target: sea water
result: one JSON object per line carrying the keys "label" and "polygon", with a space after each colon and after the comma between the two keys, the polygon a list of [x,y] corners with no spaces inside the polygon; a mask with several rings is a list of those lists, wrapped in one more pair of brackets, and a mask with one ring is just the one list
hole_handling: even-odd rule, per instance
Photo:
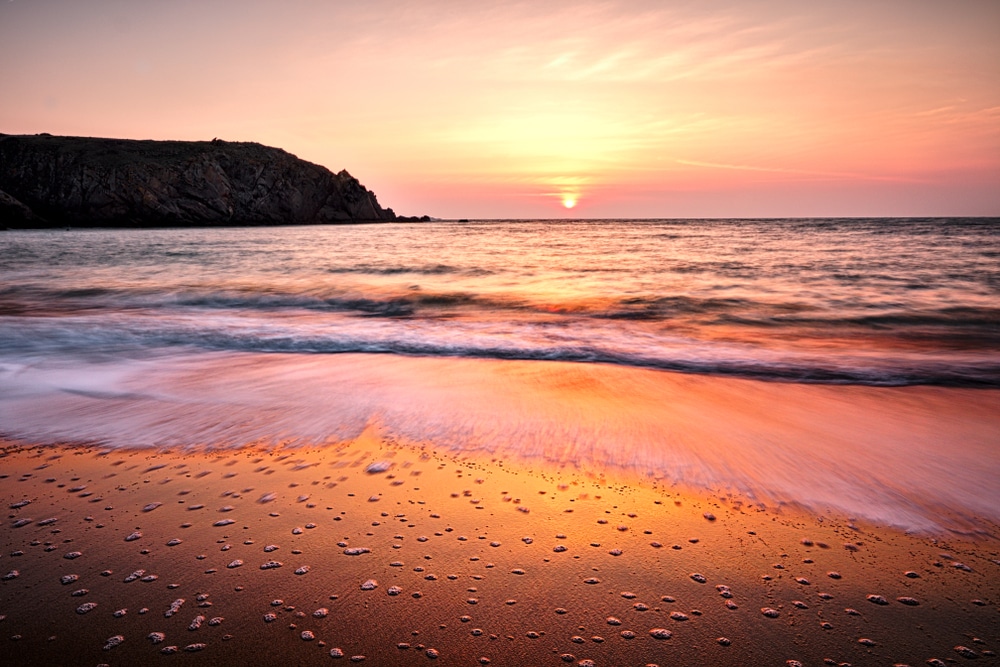
{"label": "sea water", "polygon": [[991,414],[1000,386],[1000,219],[893,219],[492,221],[264,228],[10,231],[0,234],[0,435],[38,442],[83,441],[118,446],[226,446],[258,442],[313,443],[352,437],[374,421],[389,432],[451,448],[636,470],[654,478],[858,514],[903,525],[930,526],[941,513],[1000,519],[1000,438]]}

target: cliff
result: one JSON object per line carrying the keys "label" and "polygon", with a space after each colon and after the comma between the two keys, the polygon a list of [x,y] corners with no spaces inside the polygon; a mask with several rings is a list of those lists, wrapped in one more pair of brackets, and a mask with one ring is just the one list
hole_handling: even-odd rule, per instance
{"label": "cliff", "polygon": [[379,205],[375,196],[345,170],[335,174],[323,167],[300,159],[280,149],[249,143],[216,140],[199,142],[122,140],[41,135],[0,135],[0,226],[15,227],[80,226],[200,226],[317,224],[406,220]]}

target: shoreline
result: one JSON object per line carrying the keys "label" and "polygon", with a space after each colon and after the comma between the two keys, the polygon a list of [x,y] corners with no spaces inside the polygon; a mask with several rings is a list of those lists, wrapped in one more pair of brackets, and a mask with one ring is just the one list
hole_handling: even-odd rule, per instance
{"label": "shoreline", "polygon": [[[934,538],[786,508],[779,512],[734,497],[652,486],[649,480],[514,461],[488,454],[455,452],[427,443],[406,443],[368,428],[354,439],[321,447],[190,451],[30,445],[6,442],[0,460],[7,517],[3,525],[2,576],[16,569],[19,575],[1,581],[0,655],[6,664],[144,664],[161,659],[163,647],[173,646],[193,663],[304,664],[331,660],[332,648],[382,666],[436,659],[438,664],[584,664],[783,664],[787,661],[919,665],[932,658],[951,661],[962,645],[993,664],[1000,597],[1000,550],[995,539]],[[181,598],[181,611],[166,619],[165,612]],[[75,610],[89,601],[98,605],[83,614]],[[146,638],[153,632],[165,633],[161,644]],[[379,583],[372,591],[360,589],[371,578]],[[60,577],[76,574],[79,579],[62,585]],[[109,637],[124,641],[105,650]],[[126,584],[129,573],[146,571]]]}
{"label": "shoreline", "polygon": [[388,436],[409,442],[430,443],[443,452],[493,457],[556,469],[576,467],[628,480],[640,478],[697,492],[733,493],[770,507],[795,506],[814,512],[830,511],[906,530],[993,533],[1000,520],[1000,456],[994,441],[1000,429],[1000,390],[929,387],[881,387],[785,384],[586,363],[423,358],[367,354],[311,355],[268,353],[205,353],[86,365],[34,364],[11,370],[1,379],[0,419],[6,435],[36,442],[102,442],[115,446],[176,447],[192,450],[258,443],[311,445],[350,440],[375,424]]}

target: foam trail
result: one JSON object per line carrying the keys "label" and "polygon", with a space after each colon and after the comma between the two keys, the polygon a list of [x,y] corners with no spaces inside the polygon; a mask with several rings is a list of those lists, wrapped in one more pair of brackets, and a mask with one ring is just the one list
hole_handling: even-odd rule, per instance
{"label": "foam trail", "polygon": [[919,530],[966,529],[979,518],[1000,522],[1000,449],[995,445],[1000,426],[1000,391],[923,387],[888,388],[803,385],[716,378],[594,364],[413,358],[391,355],[302,355],[227,353],[201,353],[163,357],[147,361],[8,363],[0,371],[0,421],[6,434],[38,442],[89,441],[132,447],[220,447],[259,443],[318,443],[355,438],[370,422],[380,423],[385,433],[450,449],[601,470],[618,470],[715,491],[734,491],[770,503],[793,503],[819,511],[831,510],[900,527]]}

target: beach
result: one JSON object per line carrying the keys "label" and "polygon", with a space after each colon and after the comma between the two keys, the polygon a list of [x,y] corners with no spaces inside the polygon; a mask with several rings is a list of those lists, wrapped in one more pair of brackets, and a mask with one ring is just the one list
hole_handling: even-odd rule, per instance
{"label": "beach", "polygon": [[[550,440],[543,455],[519,455],[505,447],[456,449],[447,434],[410,440],[389,414],[385,424],[372,420],[350,437],[319,442],[255,442],[126,447],[63,441],[5,441],[0,466],[7,517],[1,530],[4,664],[144,664],[169,659],[201,664],[312,664],[335,660],[385,664],[521,665],[772,664],[951,664],[978,657],[984,665],[996,660],[1000,566],[996,517],[950,506],[938,525],[907,529],[822,506],[777,502],[759,490],[754,494],[652,476],[617,459],[603,464]],[[632,387],[647,382],[703,416],[685,418],[697,436],[725,446],[724,433],[749,433],[747,423],[712,431],[711,400],[720,416],[758,400],[754,414],[764,414],[780,399],[786,414],[824,404],[802,387],[631,370]],[[577,405],[580,414],[606,414],[623,369],[567,364],[520,368],[506,362],[416,360],[409,364],[471,363],[479,379],[501,372],[549,391],[548,405]],[[942,407],[950,402],[958,422],[996,429],[996,391],[938,390],[934,413],[947,426]],[[860,411],[928,402],[927,390],[816,387]],[[762,419],[777,444],[798,440],[787,420]],[[358,356],[371,368],[399,363],[398,358]],[[441,405],[442,413],[455,420],[455,406]],[[456,367],[448,378],[473,372]],[[518,385],[510,391],[534,400]]]}

